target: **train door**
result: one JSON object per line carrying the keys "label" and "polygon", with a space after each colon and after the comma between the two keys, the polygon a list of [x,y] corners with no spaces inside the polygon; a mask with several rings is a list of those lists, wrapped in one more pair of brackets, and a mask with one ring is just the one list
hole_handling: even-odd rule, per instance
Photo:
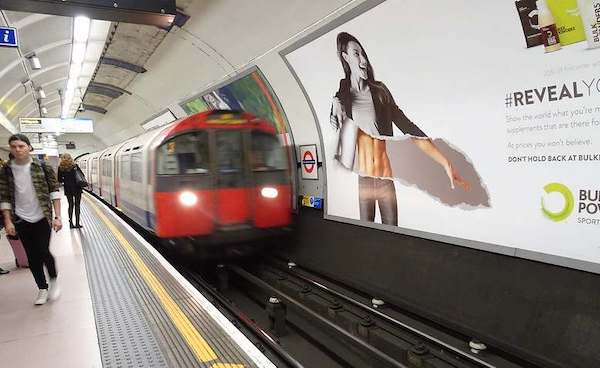
{"label": "train door", "polygon": [[264,228],[280,226],[284,226],[291,221],[291,185],[286,153],[275,135],[258,130],[253,130],[246,136],[249,140],[248,149],[249,164],[252,192],[254,225],[259,228]]}
{"label": "train door", "polygon": [[101,198],[102,196],[102,185],[103,165],[103,161],[101,157],[101,155],[99,155],[97,159],[97,171],[98,185],[97,184],[98,193],[97,193]]}
{"label": "train door", "polygon": [[91,188],[92,192],[96,193],[98,192],[97,188],[99,181],[99,171],[98,156],[96,156],[92,158],[91,167],[91,178],[90,184],[91,182]]}
{"label": "train door", "polygon": [[114,206],[119,209],[120,201],[120,165],[120,158],[117,154],[119,153],[119,150],[116,150],[113,156],[113,170],[114,180]]}
{"label": "train door", "polygon": [[215,223],[216,203],[215,192],[213,188],[213,178],[211,174],[211,163],[209,145],[209,137],[207,131],[196,131],[182,134],[172,137],[158,147],[156,151],[156,173],[154,206],[156,222],[156,231],[159,236],[166,237],[176,237],[193,235],[206,235],[213,232]]}
{"label": "train door", "polygon": [[106,178],[105,189],[105,198],[107,202],[114,206],[113,191],[114,191],[113,186],[114,181],[113,174],[113,169],[112,165],[113,159],[111,152],[105,157],[104,164],[104,170]]}
{"label": "train door", "polygon": [[248,176],[246,172],[245,152],[243,135],[244,131],[237,129],[225,129],[221,130],[214,130],[214,166],[213,173],[214,187],[216,195],[215,221],[222,227],[234,226],[249,223],[251,219],[252,208],[252,201],[249,189]]}

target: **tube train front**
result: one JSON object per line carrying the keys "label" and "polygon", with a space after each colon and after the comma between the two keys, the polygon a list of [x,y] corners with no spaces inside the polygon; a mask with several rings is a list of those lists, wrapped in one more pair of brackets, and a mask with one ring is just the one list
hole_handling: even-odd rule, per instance
{"label": "tube train front", "polygon": [[248,113],[215,111],[196,114],[95,153],[88,154],[77,159],[90,184],[89,189],[137,223],[162,239],[191,239],[198,243],[222,243],[266,236],[288,228],[291,224],[291,186],[287,155],[278,140],[275,129],[271,124]]}

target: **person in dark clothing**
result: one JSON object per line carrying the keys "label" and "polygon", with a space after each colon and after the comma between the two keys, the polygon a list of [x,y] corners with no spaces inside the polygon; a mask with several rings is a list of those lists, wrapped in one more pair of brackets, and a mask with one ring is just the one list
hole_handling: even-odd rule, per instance
{"label": "person in dark clothing", "polygon": [[[80,221],[80,204],[82,193],[82,188],[77,185],[75,176],[76,170],[80,170],[78,166],[74,162],[70,154],[63,154],[58,170],[58,181],[64,184],[64,193],[68,201],[68,212],[70,228],[82,228]],[[73,212],[75,212],[75,224],[73,224]]]}
{"label": "person in dark clothing", "polygon": [[[54,300],[60,296],[60,289],[57,282],[57,270],[54,258],[49,248],[52,229],[57,232],[62,229],[59,185],[52,167],[41,162],[36,158],[31,156],[32,147],[28,137],[22,134],[13,134],[8,141],[11,152],[15,157],[0,171],[0,209],[3,213],[6,234],[12,236],[18,235],[22,242],[26,252],[31,272],[39,289],[34,305],[44,305],[49,299]],[[48,283],[44,271],[44,265],[50,278]]]}
{"label": "person in dark clothing", "polygon": [[[0,275],[8,274],[11,271],[5,270],[0,267]],[[0,169],[2,169],[6,163],[3,159],[0,158]],[[3,225],[2,226],[3,228]]]}
{"label": "person in dark clothing", "polygon": [[449,161],[426,134],[409,119],[397,105],[391,93],[383,82],[375,80],[373,68],[363,47],[355,37],[345,32],[340,32],[337,37],[337,53],[345,74],[333,99],[330,117],[330,121],[335,129],[340,130],[340,145],[337,149],[342,152],[335,157],[347,168],[353,169],[355,147],[358,148],[359,190],[360,220],[373,222],[375,218],[375,208],[378,203],[383,224],[398,226],[398,214],[396,193],[393,181],[392,166],[387,152],[386,137],[393,137],[393,124],[404,134],[410,136],[415,145],[444,169],[449,179],[449,184],[453,190],[456,183],[468,192],[470,184],[462,178]]}

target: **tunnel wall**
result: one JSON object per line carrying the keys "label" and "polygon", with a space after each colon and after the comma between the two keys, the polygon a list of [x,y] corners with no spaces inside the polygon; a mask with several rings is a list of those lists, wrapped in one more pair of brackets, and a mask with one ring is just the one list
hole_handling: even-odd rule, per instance
{"label": "tunnel wall", "polygon": [[[600,276],[575,270],[413,237],[324,220],[321,212],[303,209],[300,218],[300,229],[295,243],[286,255],[302,264],[446,325],[537,361],[543,366],[586,367],[600,366],[600,352],[594,342],[600,341],[600,293],[596,292]],[[97,135],[109,146],[143,132],[140,124],[160,112],[256,66],[260,69],[277,95],[290,123],[296,145],[315,144],[321,149],[314,118],[303,92],[278,53],[302,37],[362,3],[358,1],[331,0],[307,3],[301,0],[281,2],[270,0],[247,2],[220,0],[216,1],[197,1],[185,11],[192,17],[183,29],[173,29],[145,66],[148,71],[137,77],[129,88],[132,96],[124,95],[111,104],[108,113],[97,125]],[[320,181],[299,181],[299,194],[323,195],[323,172],[319,169]]]}

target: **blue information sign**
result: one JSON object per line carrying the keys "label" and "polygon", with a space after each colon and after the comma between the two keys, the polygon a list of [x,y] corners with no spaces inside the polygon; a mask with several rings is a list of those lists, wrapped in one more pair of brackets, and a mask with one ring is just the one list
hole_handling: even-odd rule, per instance
{"label": "blue information sign", "polygon": [[17,31],[15,28],[7,27],[0,27],[0,46],[15,47],[19,46],[18,45],[17,35]]}

